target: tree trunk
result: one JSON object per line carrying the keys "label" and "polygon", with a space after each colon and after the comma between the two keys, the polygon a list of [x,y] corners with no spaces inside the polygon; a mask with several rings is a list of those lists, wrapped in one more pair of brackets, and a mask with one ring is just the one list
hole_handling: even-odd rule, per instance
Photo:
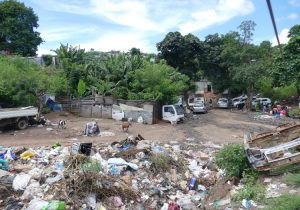
{"label": "tree trunk", "polygon": [[248,88],[248,97],[246,105],[247,110],[250,111],[252,107],[252,101],[253,95],[254,85],[255,84],[251,83]]}

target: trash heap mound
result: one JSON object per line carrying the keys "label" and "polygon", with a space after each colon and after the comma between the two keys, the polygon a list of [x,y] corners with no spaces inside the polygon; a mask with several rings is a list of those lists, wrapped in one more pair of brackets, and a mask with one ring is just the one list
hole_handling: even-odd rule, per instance
{"label": "trash heap mound", "polygon": [[218,198],[210,194],[210,190],[223,176],[223,172],[215,167],[212,161],[213,153],[221,147],[196,144],[198,147],[192,146],[185,149],[180,145],[173,143],[162,145],[146,140],[140,135],[109,144],[93,145],[89,143],[76,143],[67,147],[62,146],[58,143],[48,147],[23,148],[13,147],[0,149],[0,209],[24,209],[28,210],[53,209],[59,210],[68,209],[159,209],[167,210],[174,209],[200,209],[206,206],[213,207],[217,201],[220,206],[230,204],[222,199],[231,191],[226,188],[224,184],[220,184],[221,190],[217,190]]}

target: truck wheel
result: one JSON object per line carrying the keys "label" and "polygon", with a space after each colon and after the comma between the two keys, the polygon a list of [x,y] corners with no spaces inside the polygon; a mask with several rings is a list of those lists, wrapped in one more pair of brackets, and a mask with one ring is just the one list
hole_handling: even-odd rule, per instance
{"label": "truck wheel", "polygon": [[26,119],[21,119],[19,120],[18,120],[17,124],[17,128],[20,130],[22,130],[26,128],[27,128],[28,124],[28,123]]}

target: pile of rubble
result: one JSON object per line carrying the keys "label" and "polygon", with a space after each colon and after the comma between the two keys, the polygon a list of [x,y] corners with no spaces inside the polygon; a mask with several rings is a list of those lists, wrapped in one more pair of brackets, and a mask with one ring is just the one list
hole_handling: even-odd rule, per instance
{"label": "pile of rubble", "polygon": [[93,145],[89,143],[75,143],[68,147],[63,147],[58,143],[48,147],[24,148],[0,148],[0,209],[48,210],[79,209],[102,209],[160,209],[164,210],[195,209],[229,209],[233,207],[230,198],[230,192],[233,188],[233,182],[223,179],[224,173],[212,163],[213,154],[221,147],[217,145],[202,145],[201,151],[185,150],[175,142],[169,144],[159,145],[145,139],[140,135],[118,142],[114,142],[110,145]]}

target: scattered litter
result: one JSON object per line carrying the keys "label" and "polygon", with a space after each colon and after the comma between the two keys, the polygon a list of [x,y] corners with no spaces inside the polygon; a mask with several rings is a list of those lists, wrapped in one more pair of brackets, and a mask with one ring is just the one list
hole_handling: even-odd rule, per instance
{"label": "scattered litter", "polygon": [[21,173],[19,174],[14,178],[13,183],[13,189],[16,191],[21,190],[25,190],[25,189],[29,182],[31,178],[31,176],[29,174]]}
{"label": "scattered litter", "polygon": [[115,133],[107,131],[104,131],[99,134],[99,135],[104,137],[107,136],[115,136]]}

